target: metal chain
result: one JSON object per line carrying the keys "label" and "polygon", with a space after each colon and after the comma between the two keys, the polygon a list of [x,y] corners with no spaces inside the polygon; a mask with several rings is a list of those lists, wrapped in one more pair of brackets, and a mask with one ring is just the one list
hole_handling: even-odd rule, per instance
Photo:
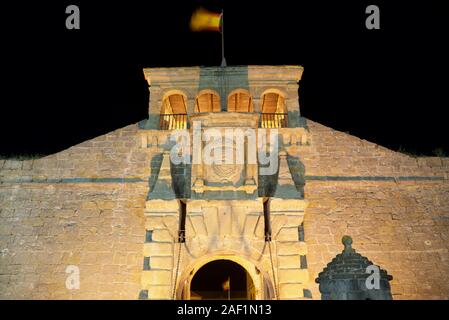
{"label": "metal chain", "polygon": [[178,275],[180,262],[181,256],[181,250],[182,242],[178,240],[179,247],[178,248],[178,253],[176,269],[174,283],[173,282],[172,300],[175,300],[176,294],[176,286]]}
{"label": "metal chain", "polygon": [[273,260],[271,246],[271,241],[268,241],[269,252],[270,256],[271,265],[272,269],[273,279],[275,290],[276,300],[279,300],[279,291],[276,279],[275,273]]}

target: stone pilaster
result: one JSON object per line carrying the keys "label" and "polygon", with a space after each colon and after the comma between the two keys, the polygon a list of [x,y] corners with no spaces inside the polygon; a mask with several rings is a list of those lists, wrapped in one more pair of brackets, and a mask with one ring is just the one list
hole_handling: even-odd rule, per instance
{"label": "stone pilaster", "polygon": [[280,299],[297,299],[310,298],[308,289],[309,275],[306,261],[307,251],[307,247],[303,237],[300,236],[300,229],[303,223],[304,215],[307,203],[302,196],[297,190],[290,171],[287,160],[287,152],[281,151],[279,155],[279,174],[275,193],[273,197],[270,201],[270,216],[273,242],[275,243],[277,264],[277,274]]}

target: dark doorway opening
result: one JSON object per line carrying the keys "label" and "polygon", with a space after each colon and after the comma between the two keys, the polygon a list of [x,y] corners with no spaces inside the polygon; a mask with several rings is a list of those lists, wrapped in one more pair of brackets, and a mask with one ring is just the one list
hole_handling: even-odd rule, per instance
{"label": "dark doorway opening", "polygon": [[190,296],[192,300],[229,300],[233,299],[248,300],[255,299],[255,291],[253,282],[250,275],[248,273],[242,266],[232,261],[222,259],[224,260],[216,260],[206,264],[196,272],[192,280],[190,289],[191,293]]}

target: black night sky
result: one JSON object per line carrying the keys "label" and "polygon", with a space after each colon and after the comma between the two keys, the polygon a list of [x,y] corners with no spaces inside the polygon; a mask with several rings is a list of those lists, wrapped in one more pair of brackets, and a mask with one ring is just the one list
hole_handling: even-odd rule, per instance
{"label": "black night sky", "polygon": [[[200,6],[213,11],[225,10],[226,56],[229,65],[302,65],[305,69],[299,92],[302,115],[312,120],[396,150],[400,148],[412,153],[432,155],[434,149],[441,148],[447,156],[449,149],[445,111],[448,106],[448,34],[443,30],[448,22],[447,13],[437,1],[311,1],[288,0],[266,1],[167,1],[85,1],[29,1],[1,5],[1,73],[0,154],[5,156],[24,154],[47,154],[59,151],[86,140],[146,118],[149,94],[142,72],[143,67],[220,65],[220,33],[190,33],[188,25],[192,12]],[[78,4],[81,14],[81,30],[65,29],[65,8],[70,4]],[[371,3],[380,7],[381,30],[365,29],[365,9]]]}

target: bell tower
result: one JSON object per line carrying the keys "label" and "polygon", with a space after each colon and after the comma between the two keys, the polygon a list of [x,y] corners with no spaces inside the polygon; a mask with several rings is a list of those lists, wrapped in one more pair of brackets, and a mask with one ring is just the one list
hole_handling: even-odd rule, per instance
{"label": "bell tower", "polygon": [[[149,118],[141,128],[142,147],[151,155],[151,174],[145,214],[147,235],[144,247],[140,299],[310,299],[307,251],[303,228],[303,220],[307,203],[304,197],[304,168],[300,160],[301,149],[309,146],[308,128],[300,115],[298,96],[298,85],[304,68],[296,66],[234,66],[228,67],[148,68],[144,72],[150,91]],[[216,276],[222,286],[201,282],[211,270],[221,270]]]}

